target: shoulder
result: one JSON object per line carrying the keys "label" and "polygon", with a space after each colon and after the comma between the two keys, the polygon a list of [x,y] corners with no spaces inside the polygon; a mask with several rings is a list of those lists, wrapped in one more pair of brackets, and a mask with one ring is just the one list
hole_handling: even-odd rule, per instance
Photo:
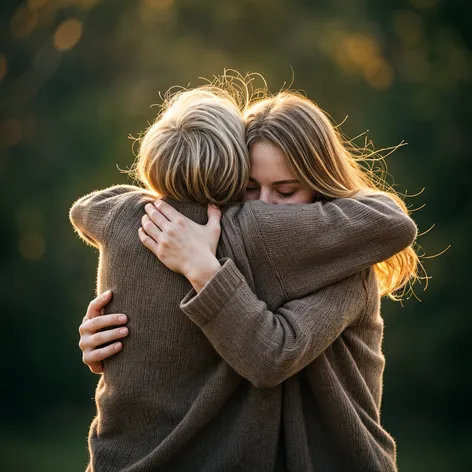
{"label": "shoulder", "polygon": [[116,202],[117,206],[141,206],[145,203],[155,200],[159,196],[150,191],[136,186],[126,185],[117,185],[101,191],[105,198],[113,198]]}
{"label": "shoulder", "polygon": [[153,194],[145,189],[136,186],[128,185],[116,185],[100,190],[95,190],[81,198],[93,197],[97,200],[102,200],[106,199],[115,198],[124,200],[131,199],[137,199],[142,198],[146,196],[153,197]]}
{"label": "shoulder", "polygon": [[117,208],[129,202],[140,202],[156,198],[152,193],[138,187],[129,185],[116,185],[104,189],[91,192],[80,198],[72,204],[72,209],[79,207],[89,207],[103,208],[104,211],[109,211],[114,208]]}
{"label": "shoulder", "polygon": [[138,187],[127,185],[117,185],[101,190],[97,190],[86,195],[77,200],[72,206],[69,213],[69,217],[71,222],[80,235],[87,242],[95,246],[108,242],[110,232],[110,228],[118,215],[123,215],[127,209],[131,209],[135,210],[145,202],[151,200],[156,197],[151,193]]}

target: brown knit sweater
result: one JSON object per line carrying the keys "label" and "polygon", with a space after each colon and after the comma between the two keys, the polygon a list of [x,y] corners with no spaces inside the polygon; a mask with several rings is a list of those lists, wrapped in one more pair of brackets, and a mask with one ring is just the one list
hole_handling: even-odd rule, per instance
{"label": "brown knit sweater", "polygon": [[[197,297],[184,277],[165,268],[140,242],[137,234],[145,202],[153,197],[136,187],[118,186],[88,195],[75,203],[69,216],[82,238],[100,249],[98,292],[111,288],[114,296],[106,311],[128,314],[130,334],[124,342],[123,351],[105,362],[105,370],[96,390],[97,415],[89,431],[90,471],[318,471],[395,471],[395,443],[378,423],[384,360],[380,348],[382,329],[375,278],[368,267],[408,246],[415,237],[416,227],[385,195],[294,206],[286,205],[268,206],[258,201],[229,207],[224,213],[218,255],[229,259]],[[198,223],[206,223],[206,209],[196,204],[169,201],[175,208]]]}

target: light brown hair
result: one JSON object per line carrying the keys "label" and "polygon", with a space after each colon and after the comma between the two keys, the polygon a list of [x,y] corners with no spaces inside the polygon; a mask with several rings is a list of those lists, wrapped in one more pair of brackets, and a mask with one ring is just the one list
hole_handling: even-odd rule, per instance
{"label": "light brown hair", "polygon": [[158,117],[145,133],[141,141],[135,170],[138,179],[150,190],[160,195],[169,196],[180,201],[191,201],[203,204],[211,203],[217,205],[241,200],[249,178],[249,159],[245,139],[244,121],[240,110],[232,96],[221,89],[209,86],[204,86],[195,89],[178,92],[165,101]]}
{"label": "light brown hair", "polygon": [[[392,198],[407,215],[408,211],[402,199],[380,178],[360,165],[363,156],[355,156],[352,144],[345,139],[323,111],[314,103],[297,92],[285,91],[273,96],[269,95],[267,91],[262,91],[267,97],[247,104],[244,113],[246,124],[246,141],[249,148],[258,141],[267,141],[279,147],[285,155],[288,168],[298,180],[313,190],[319,198],[330,199],[354,197],[357,192],[368,190],[383,193]],[[419,260],[414,248],[410,246],[389,259],[375,265],[381,295],[386,295],[396,301],[400,289],[416,278]],[[262,92],[258,90],[259,98]]]}

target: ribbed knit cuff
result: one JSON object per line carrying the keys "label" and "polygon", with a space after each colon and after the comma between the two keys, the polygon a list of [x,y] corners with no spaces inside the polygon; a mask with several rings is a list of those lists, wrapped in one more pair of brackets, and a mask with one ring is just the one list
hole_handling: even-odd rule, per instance
{"label": "ribbed knit cuff", "polygon": [[201,327],[216,316],[234,294],[244,278],[231,259],[223,259],[219,261],[222,265],[221,269],[210,279],[198,294],[192,289],[184,298],[180,303],[180,307],[191,320]]}

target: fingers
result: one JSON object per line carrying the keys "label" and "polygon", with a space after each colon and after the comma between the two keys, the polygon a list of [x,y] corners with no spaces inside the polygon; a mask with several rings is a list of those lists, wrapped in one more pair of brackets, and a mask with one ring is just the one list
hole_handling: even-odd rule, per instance
{"label": "fingers", "polygon": [[[102,361],[107,358],[118,352],[122,349],[122,342],[113,342],[128,336],[128,328],[122,327],[111,329],[104,331],[98,331],[113,325],[125,323],[127,319],[126,315],[112,314],[114,315],[105,315],[88,320],[82,324],[79,330],[81,335],[79,343],[79,346],[83,353],[82,360],[90,369],[94,373],[98,374],[103,372],[103,366]],[[102,347],[98,347],[107,343],[113,343]]]}
{"label": "fingers", "polygon": [[208,215],[208,221],[207,226],[220,229],[221,212],[219,208],[213,205],[209,204],[207,213]]}
{"label": "fingers", "polygon": [[[82,344],[81,349],[87,343],[87,349],[92,352],[98,351],[98,347],[103,345],[123,338],[128,335],[128,328],[122,327],[99,332],[91,336],[90,336],[88,340],[83,343],[81,339]],[[94,359],[97,360],[103,360],[101,359]]]}
{"label": "fingers", "polygon": [[103,373],[104,370],[103,363],[99,362],[101,363],[96,363],[89,365],[88,366],[91,371],[96,374],[100,374]]}
{"label": "fingers", "polygon": [[[162,233],[161,227],[163,231],[165,228],[162,223],[160,227],[156,225],[156,223],[150,219],[150,218],[146,213],[141,219],[141,223],[142,227],[148,236],[152,238],[157,242],[159,242],[159,239]],[[155,211],[156,214],[160,212]],[[165,219],[161,214],[160,216]],[[167,223],[170,223],[167,221],[166,219]]]}
{"label": "fingers", "polygon": [[107,305],[111,298],[112,292],[109,290],[100,295],[90,302],[88,306],[87,311],[85,317],[89,319],[95,318],[101,314],[101,310]]}
{"label": "fingers", "polygon": [[99,373],[103,372],[103,366],[102,361],[112,356],[118,352],[122,349],[122,342],[118,342],[111,345],[106,346],[102,348],[84,352],[82,359],[83,363],[89,366],[90,370],[95,373]]}
{"label": "fingers", "polygon": [[173,221],[179,218],[179,217],[183,217],[183,215],[163,200],[159,199],[154,202],[154,205],[159,211],[161,213],[170,221]]}
{"label": "fingers", "polygon": [[150,250],[157,256],[158,256],[158,244],[154,239],[147,235],[143,228],[139,228],[138,233],[139,238],[143,245]]}
{"label": "fingers", "polygon": [[81,335],[88,334],[95,334],[99,331],[105,328],[109,328],[113,326],[125,324],[127,321],[126,315],[122,314],[110,314],[108,315],[104,315],[90,319],[85,320],[79,327],[79,332]]}
{"label": "fingers", "polygon": [[145,210],[150,220],[162,230],[164,231],[167,226],[169,223],[169,221],[164,214],[153,205],[152,204],[148,204],[145,206]]}

